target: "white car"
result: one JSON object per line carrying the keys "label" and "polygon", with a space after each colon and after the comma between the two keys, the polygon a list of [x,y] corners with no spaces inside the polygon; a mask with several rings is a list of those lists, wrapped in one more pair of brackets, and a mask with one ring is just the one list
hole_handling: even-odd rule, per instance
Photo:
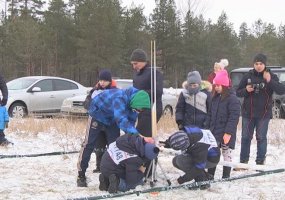
{"label": "white car", "polygon": [[52,115],[60,113],[62,103],[65,99],[69,97],[73,97],[79,95],[87,94],[87,88],[76,82],[71,80],[58,77],[46,76],[29,76],[15,79],[7,83],[8,91],[9,95],[8,100],[6,107],[11,118],[12,117],[20,117],[20,118],[32,113],[38,115]]}
{"label": "white car", "polygon": [[[86,109],[83,106],[84,101],[86,97],[86,95],[83,95],[79,96],[68,98],[64,100],[61,109],[61,113],[66,116],[71,115],[80,115],[84,116],[88,114]],[[162,96],[163,109],[164,115],[168,115],[172,116],[174,112],[174,110],[176,106],[177,101],[177,97],[174,95],[167,93],[163,92],[165,93]],[[132,80],[130,79],[116,79],[117,87],[121,89],[123,89],[132,86]]]}

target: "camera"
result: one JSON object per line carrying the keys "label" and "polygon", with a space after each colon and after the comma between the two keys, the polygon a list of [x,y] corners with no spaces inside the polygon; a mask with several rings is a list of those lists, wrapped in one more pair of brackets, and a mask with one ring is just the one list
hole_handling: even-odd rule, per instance
{"label": "camera", "polygon": [[248,85],[251,85],[253,88],[255,93],[258,94],[262,88],[263,89],[265,87],[265,83],[261,82],[262,83],[251,83],[251,79],[248,79]]}

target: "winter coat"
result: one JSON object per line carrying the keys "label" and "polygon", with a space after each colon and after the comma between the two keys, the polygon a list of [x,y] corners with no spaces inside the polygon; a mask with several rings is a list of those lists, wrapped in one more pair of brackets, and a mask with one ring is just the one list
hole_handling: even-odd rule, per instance
{"label": "winter coat", "polygon": [[240,112],[240,103],[233,90],[230,89],[229,94],[229,96],[228,96],[223,99],[222,98],[220,94],[217,94],[212,98],[211,109],[209,113],[210,117],[210,129],[216,139],[218,144],[222,144],[223,142],[223,137],[225,133],[231,134],[231,138],[228,144],[230,148],[234,149],[236,140],[236,136],[237,126],[239,120]]}
{"label": "winter coat", "polygon": [[[127,185],[132,185],[137,183],[143,179],[144,173],[138,169],[145,163],[150,160],[145,158],[144,151],[144,139],[138,135],[134,135],[126,134],[119,137],[115,142],[110,145],[108,149],[104,154],[102,158],[100,169],[104,176],[108,177],[112,174],[115,174],[126,181]],[[111,152],[109,149],[112,148],[112,145],[116,145],[116,146],[120,151],[116,155],[122,156],[120,154],[128,155],[125,160],[120,161],[117,165],[111,157],[109,152]]]}
{"label": "winter coat", "polygon": [[10,122],[9,121],[9,118],[7,110],[5,106],[0,106],[0,130],[4,130],[6,125],[6,123]]}
{"label": "winter coat", "polygon": [[4,106],[7,104],[8,96],[8,89],[4,78],[1,74],[0,76],[0,89],[2,94],[2,98],[0,103],[3,107]]}
{"label": "winter coat", "polygon": [[[151,77],[151,68],[148,64],[138,72],[135,72],[133,76],[133,86],[138,89],[140,90],[144,90],[149,94],[150,98],[153,96],[151,92],[151,82],[152,84]],[[162,103],[163,85],[163,78],[162,74],[158,71],[156,71],[156,103],[157,111],[158,113],[162,113]],[[152,99],[151,102],[153,102]]]}
{"label": "winter coat", "polygon": [[[267,83],[263,78],[263,72],[257,72],[254,68],[247,73],[243,77],[239,84],[238,89],[237,87],[236,93],[238,97],[243,97],[242,116],[246,118],[272,118],[272,97],[273,91],[280,95],[285,94],[285,86],[280,83],[278,78],[276,74],[272,73],[269,69],[265,69],[270,72],[271,78],[270,82]],[[264,86],[260,88],[258,93],[254,91],[249,93],[246,89],[246,86],[250,83],[255,85],[262,83]]]}
{"label": "winter coat", "polygon": [[126,133],[137,134],[139,133],[135,127],[135,123],[137,118],[137,113],[130,108],[130,103],[131,99],[139,90],[133,87],[126,89],[111,89],[102,91],[102,92],[94,97],[91,102],[90,107],[88,111],[90,116],[102,123],[108,126],[114,123],[116,123],[120,129]]}
{"label": "winter coat", "polygon": [[176,106],[175,116],[176,122],[183,121],[183,126],[192,125],[199,127],[200,128],[206,128],[209,126],[205,123],[208,121],[206,117],[210,117],[206,114],[209,112],[211,99],[211,95],[208,91],[204,90],[200,91],[196,94],[192,95],[189,95],[188,91],[184,88],[180,95]]}

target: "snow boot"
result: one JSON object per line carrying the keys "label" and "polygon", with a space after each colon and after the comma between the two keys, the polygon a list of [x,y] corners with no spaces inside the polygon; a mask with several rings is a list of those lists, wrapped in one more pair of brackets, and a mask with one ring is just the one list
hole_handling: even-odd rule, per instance
{"label": "snow boot", "polygon": [[207,174],[209,180],[214,180],[215,170],[216,172],[216,167],[212,167],[214,168],[209,168]]}
{"label": "snow boot", "polygon": [[112,194],[113,193],[117,193],[118,191],[119,181],[120,181],[118,177],[114,174],[111,174],[109,177],[109,183],[108,192]]}
{"label": "snow boot", "polygon": [[3,139],[0,139],[0,146],[9,146],[7,145],[12,144],[13,146],[14,143],[10,141],[5,138],[1,138]]}
{"label": "snow boot", "polygon": [[87,185],[85,173],[84,173],[80,171],[81,172],[78,172],[77,182],[77,186],[80,187],[87,187]]}
{"label": "snow boot", "polygon": [[229,178],[230,176],[231,171],[231,167],[223,166],[223,173],[222,178]]}
{"label": "snow boot", "polygon": [[109,185],[110,185],[109,180],[110,179],[106,178],[103,174],[100,174],[99,177],[99,182],[100,182],[99,186],[99,190],[102,191],[108,191]]}

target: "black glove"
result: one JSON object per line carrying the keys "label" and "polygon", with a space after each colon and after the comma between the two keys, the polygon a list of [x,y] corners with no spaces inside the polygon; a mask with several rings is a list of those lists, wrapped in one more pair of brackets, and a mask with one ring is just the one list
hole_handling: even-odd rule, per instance
{"label": "black glove", "polygon": [[179,131],[180,130],[184,130],[184,125],[182,120],[177,120],[176,122],[178,126]]}
{"label": "black glove", "polygon": [[166,141],[159,141],[160,144],[163,144],[164,148],[171,148],[169,142],[168,138]]}
{"label": "black glove", "polygon": [[7,99],[2,99],[1,102],[1,106],[5,106],[7,103]]}

